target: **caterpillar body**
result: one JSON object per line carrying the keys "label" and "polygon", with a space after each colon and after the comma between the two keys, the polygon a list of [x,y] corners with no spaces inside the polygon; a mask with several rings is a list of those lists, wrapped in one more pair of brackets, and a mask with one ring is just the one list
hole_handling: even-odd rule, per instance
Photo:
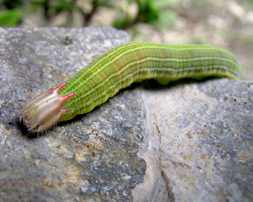
{"label": "caterpillar body", "polygon": [[200,79],[211,76],[220,77],[226,77],[232,79],[238,79],[239,65],[233,55],[228,51],[224,49],[208,45],[195,45],[191,44],[183,45],[167,45],[150,43],[132,42],[113,49],[97,59],[85,68],[81,69],[78,73],[65,83],[61,83],[55,87],[48,90],[39,95],[26,104],[22,111],[22,119],[30,131],[35,132],[43,131],[55,125],[57,122],[69,120],[79,114],[83,114],[92,111],[95,107],[100,105],[116,94],[121,89],[125,88],[135,82],[139,82],[148,79],[156,79],[160,84],[165,85],[172,81],[184,78]]}

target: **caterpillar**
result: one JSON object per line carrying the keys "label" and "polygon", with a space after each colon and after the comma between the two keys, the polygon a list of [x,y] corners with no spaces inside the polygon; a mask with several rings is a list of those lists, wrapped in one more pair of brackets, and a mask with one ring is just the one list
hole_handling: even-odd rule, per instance
{"label": "caterpillar", "polygon": [[66,82],[58,85],[43,92],[24,105],[21,115],[21,118],[30,132],[39,132],[47,130],[59,122],[69,120],[80,114],[88,113],[98,106],[105,102],[111,97],[115,95],[118,91],[127,87],[133,83],[149,79],[155,79],[162,85],[168,84],[169,82],[185,78],[198,79],[209,77],[226,77],[230,79],[238,79],[239,69],[239,65],[233,55],[227,50],[209,45],[183,44],[185,45],[170,45],[139,42],[132,42],[114,48],[88,65],[87,67],[82,69]]}

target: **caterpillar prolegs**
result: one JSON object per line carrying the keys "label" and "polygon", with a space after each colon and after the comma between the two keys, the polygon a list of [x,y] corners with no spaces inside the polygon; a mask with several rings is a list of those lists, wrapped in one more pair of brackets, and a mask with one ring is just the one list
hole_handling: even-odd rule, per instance
{"label": "caterpillar prolegs", "polygon": [[226,77],[232,79],[238,79],[239,65],[233,55],[228,51],[224,49],[208,45],[195,45],[191,44],[181,45],[170,45],[136,42],[132,42],[113,49],[108,52],[81,70],[69,80],[65,83],[61,83],[55,87],[50,89],[34,98],[25,105],[22,111],[22,119],[30,131],[35,132],[43,131],[55,125],[57,122],[69,120],[79,114],[83,114],[92,111],[95,107],[100,105],[116,94],[121,89],[125,88],[135,82],[139,82],[148,79],[156,79],[160,84],[165,85],[169,82],[185,78],[200,79],[212,76],[219,77]]}

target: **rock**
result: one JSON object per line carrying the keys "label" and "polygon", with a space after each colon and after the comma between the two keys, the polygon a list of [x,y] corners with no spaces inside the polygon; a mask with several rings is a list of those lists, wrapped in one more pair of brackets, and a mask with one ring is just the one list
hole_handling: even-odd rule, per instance
{"label": "rock", "polygon": [[242,81],[231,81],[224,79],[176,84],[169,86],[161,87],[151,82],[135,85],[123,91],[93,112],[57,126],[38,137],[29,138],[20,125],[18,119],[22,105],[34,94],[68,78],[72,74],[98,56],[115,46],[129,41],[127,33],[109,28],[96,28],[78,29],[49,28],[19,29],[0,29],[0,153],[0,201],[107,201],[208,201],[253,201],[253,128],[252,124],[253,116],[253,83]]}
{"label": "rock", "polygon": [[[145,180],[149,183],[148,190],[152,190],[151,194],[145,196],[145,200],[141,198],[142,201],[156,201],[155,197],[161,197],[162,194],[158,191],[153,191],[159,189],[160,177],[164,179],[169,199],[157,201],[179,201],[210,202],[217,201],[221,202],[230,201],[243,201],[248,202],[253,201],[253,128],[252,124],[253,116],[253,83],[244,81],[233,81],[224,79],[218,80],[219,79],[196,83],[187,83],[166,88],[152,90],[146,90],[142,92],[149,129],[149,147],[144,148],[141,152],[147,163],[147,169],[146,173],[153,177],[145,176]],[[151,152],[161,154],[157,160],[155,169],[153,157],[147,154]],[[134,189],[137,193],[142,189],[146,189],[145,182],[139,185]]]}

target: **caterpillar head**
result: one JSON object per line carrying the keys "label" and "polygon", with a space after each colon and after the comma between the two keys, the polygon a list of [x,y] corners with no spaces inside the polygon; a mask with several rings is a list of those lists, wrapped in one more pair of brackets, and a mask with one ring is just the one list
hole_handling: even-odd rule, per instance
{"label": "caterpillar head", "polygon": [[74,93],[70,93],[66,95],[63,96],[59,94],[59,90],[65,87],[65,83],[60,83],[60,84],[53,88],[51,88],[35,97],[29,102],[25,105],[22,111],[22,115],[21,118],[23,122],[30,132],[41,132],[47,129],[48,129],[57,123],[60,119],[63,114],[67,112],[67,108],[64,108],[64,103],[75,95]]}

